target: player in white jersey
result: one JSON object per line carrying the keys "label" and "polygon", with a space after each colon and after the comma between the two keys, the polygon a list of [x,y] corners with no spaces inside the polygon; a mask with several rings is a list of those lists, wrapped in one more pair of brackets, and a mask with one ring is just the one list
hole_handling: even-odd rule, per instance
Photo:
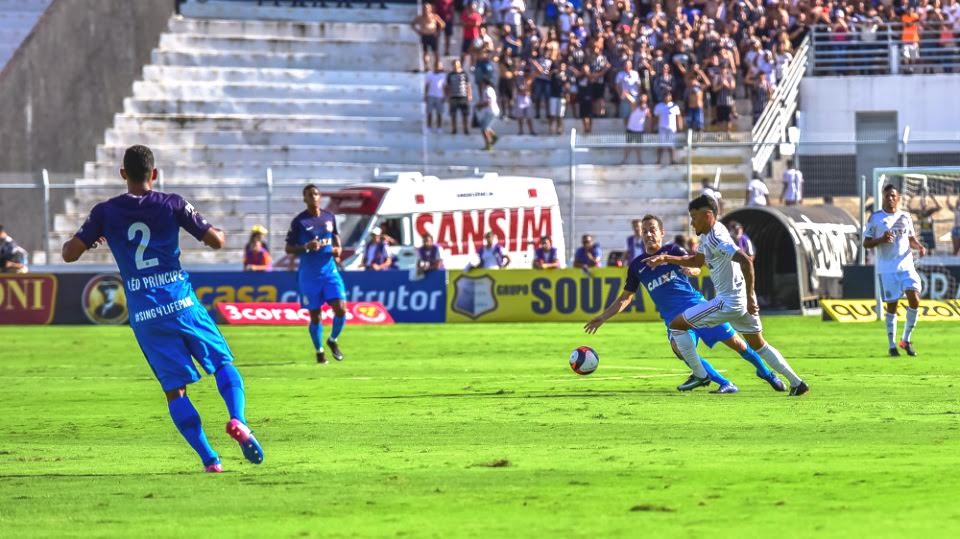
{"label": "player in white jersey", "polygon": [[[763,339],[759,310],[754,285],[754,269],[752,261],[736,244],[723,224],[718,221],[719,210],[715,199],[705,194],[690,202],[688,207],[694,229],[700,236],[700,245],[697,253],[686,256],[659,255],[646,259],[650,268],[669,263],[692,268],[699,268],[706,264],[709,268],[717,295],[710,301],[691,307],[672,320],[669,325],[674,341],[688,365],[695,366],[698,361],[695,344],[687,330],[717,326],[728,322],[770,366],[788,379],[791,385],[790,396],[799,396],[808,392],[810,388],[793,370],[780,353]],[[693,368],[695,374],[701,369]]]}
{"label": "player in white jersey", "polygon": [[899,345],[910,356],[916,356],[911,340],[912,333],[916,325],[920,294],[922,289],[920,277],[915,268],[911,248],[916,249],[921,257],[925,254],[925,247],[917,240],[912,220],[909,214],[899,209],[901,196],[895,185],[888,185],[883,188],[882,209],[871,216],[865,228],[863,247],[868,248],[876,248],[876,262],[881,291],[881,296],[886,305],[886,313],[885,317],[890,356],[899,356],[896,339],[897,310],[900,297],[906,295],[908,303],[905,326]]}

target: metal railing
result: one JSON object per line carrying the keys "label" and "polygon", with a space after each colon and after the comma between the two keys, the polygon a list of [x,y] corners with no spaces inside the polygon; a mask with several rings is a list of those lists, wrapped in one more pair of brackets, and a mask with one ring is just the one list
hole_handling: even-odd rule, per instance
{"label": "metal railing", "polygon": [[954,34],[951,29],[920,28],[917,33],[918,41],[904,40],[904,24],[899,22],[866,21],[853,23],[850,32],[836,32],[823,25],[815,25],[810,32],[811,44],[810,48],[809,73],[816,76],[861,75],[881,75],[907,73],[927,73],[960,71],[960,36]]}
{"label": "metal railing", "polygon": [[810,36],[808,35],[797,49],[795,55],[786,68],[781,79],[751,132],[751,138],[754,143],[752,165],[753,171],[758,174],[763,171],[775,151],[775,143],[785,142],[787,129],[792,122],[799,103],[800,83],[806,73],[809,56]]}

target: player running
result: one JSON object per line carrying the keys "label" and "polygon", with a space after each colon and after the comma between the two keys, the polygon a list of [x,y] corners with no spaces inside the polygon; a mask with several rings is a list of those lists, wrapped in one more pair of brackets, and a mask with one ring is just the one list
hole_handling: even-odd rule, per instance
{"label": "player running", "polygon": [[[674,244],[663,245],[663,224],[659,217],[645,214],[640,223],[644,251],[630,263],[624,289],[617,301],[613,302],[602,314],[589,321],[585,326],[586,333],[595,333],[606,321],[627,308],[633,301],[641,285],[647,289],[662,319],[667,323],[685,310],[706,301],[699,291],[693,287],[688,278],[699,274],[699,268],[684,268],[671,264],[665,264],[651,270],[645,262],[650,257],[661,254],[687,256],[684,247]],[[757,376],[766,381],[777,391],[785,391],[785,386],[763,361],[733,330],[727,322],[714,327],[695,328],[688,332],[695,343],[701,339],[711,348],[718,342],[722,342],[739,354],[756,368]],[[705,374],[692,375],[676,389],[686,392],[714,380],[719,387],[714,393],[737,393],[738,387],[718,373],[706,359],[698,356]],[[684,361],[683,356],[678,352],[674,338],[668,328],[668,338],[677,357]],[[688,365],[697,372],[697,365]]]}
{"label": "player running", "polygon": [[708,328],[727,322],[742,335],[759,356],[791,382],[790,396],[800,396],[809,391],[809,387],[792,369],[780,353],[763,339],[762,328],[754,285],[754,269],[752,261],[736,246],[727,229],[717,218],[719,212],[716,200],[703,194],[688,204],[694,231],[700,235],[700,245],[697,253],[685,256],[658,254],[646,259],[646,263],[651,269],[666,264],[675,264],[690,268],[698,268],[708,264],[717,294],[711,301],[688,308],[668,324],[677,349],[694,371],[694,375],[704,381],[705,376],[696,349],[696,344],[688,331],[692,329]]}
{"label": "player running", "polygon": [[222,472],[220,457],[212,448],[204,432],[199,414],[187,395],[186,386],[199,380],[200,374],[193,360],[197,361],[207,374],[213,373],[231,419],[226,426],[227,433],[239,443],[245,458],[256,465],[262,462],[265,454],[249,427],[245,415],[245,397],[243,381],[233,363],[234,357],[218,328],[196,296],[185,272],[180,266],[179,229],[183,229],[213,249],[221,249],[226,241],[223,232],[213,227],[181,196],[151,190],[157,175],[153,153],[145,146],[135,145],[126,150],[120,175],[127,181],[127,193],[95,205],[88,218],[75,235],[62,246],[62,255],[64,262],[75,262],[87,250],[106,242],[111,250],[123,279],[132,330],[149,364],[166,395],[170,415],[179,431],[200,457],[207,472]]}
{"label": "player running", "polygon": [[342,361],[344,357],[337,342],[346,320],[345,303],[346,294],[344,284],[336,263],[341,251],[341,244],[335,217],[332,213],[320,208],[321,194],[316,185],[308,184],[303,189],[303,199],[307,208],[293,219],[286,237],[286,253],[299,256],[298,280],[302,307],[308,309],[310,314],[309,333],[316,352],[317,364],[327,364],[322,339],[323,327],[321,319],[321,308],[324,303],[328,303],[334,312],[331,334],[326,342],[335,360]]}
{"label": "player running", "polygon": [[919,256],[924,256],[926,252],[925,248],[917,239],[912,220],[909,214],[899,209],[901,196],[895,185],[886,185],[883,189],[882,210],[875,212],[869,219],[864,232],[865,239],[862,245],[866,248],[876,248],[877,253],[876,260],[882,298],[886,305],[885,317],[890,356],[899,356],[896,339],[897,311],[899,300],[905,293],[908,303],[905,326],[899,345],[910,356],[916,356],[911,339],[916,325],[920,295],[922,288],[920,278],[915,268],[911,248],[918,251]]}

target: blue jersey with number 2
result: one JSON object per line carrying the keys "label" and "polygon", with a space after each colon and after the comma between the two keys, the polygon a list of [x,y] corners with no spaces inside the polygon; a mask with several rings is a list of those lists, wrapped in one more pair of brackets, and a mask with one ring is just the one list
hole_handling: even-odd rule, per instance
{"label": "blue jersey with number 2", "polygon": [[171,318],[188,309],[201,307],[180,264],[179,229],[183,228],[199,241],[211,226],[193,207],[179,195],[150,191],[142,196],[127,194],[118,196],[96,205],[76,235],[88,248],[101,237],[105,237],[116,261],[124,283],[131,325],[135,326],[144,323]]}

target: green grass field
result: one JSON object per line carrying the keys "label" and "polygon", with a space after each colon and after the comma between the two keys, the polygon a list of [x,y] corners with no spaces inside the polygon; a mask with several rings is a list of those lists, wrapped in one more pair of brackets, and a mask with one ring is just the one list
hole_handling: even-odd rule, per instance
{"label": "green grass field", "polygon": [[[464,325],[348,327],[341,340],[347,361],[322,367],[313,364],[305,328],[224,328],[247,384],[248,414],[267,453],[263,466],[248,465],[222,429],[227,417],[212,377],[190,388],[227,473],[209,476],[171,424],[162,394],[127,327],[4,327],[0,427],[0,536],[241,536],[574,537],[629,536],[944,537],[960,535],[960,401],[958,397],[960,330],[949,323],[921,324],[914,337],[921,358],[888,360],[881,325],[841,325],[800,318],[768,318],[767,334],[812,386],[812,393],[798,399],[772,392],[737,355],[721,349],[706,354],[742,388],[738,395],[680,394],[673,389],[687,374],[666,345],[662,324],[609,324],[588,338],[573,324]],[[602,359],[600,369],[589,378],[573,375],[567,364],[568,351],[581,343],[596,347]]]}

